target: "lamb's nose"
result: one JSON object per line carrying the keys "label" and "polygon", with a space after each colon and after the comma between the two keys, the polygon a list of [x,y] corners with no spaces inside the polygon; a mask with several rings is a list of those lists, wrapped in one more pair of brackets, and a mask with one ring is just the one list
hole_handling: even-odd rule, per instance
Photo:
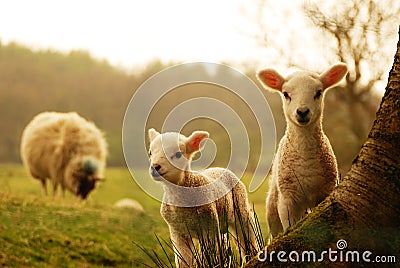
{"label": "lamb's nose", "polygon": [[156,170],[157,171],[159,171],[161,167],[160,165],[156,164],[155,165],[154,164],[152,168]]}
{"label": "lamb's nose", "polygon": [[160,176],[161,175],[157,172],[161,169],[161,166],[157,164],[156,164],[152,166],[151,167],[151,174],[153,178],[156,178]]}
{"label": "lamb's nose", "polygon": [[310,110],[307,108],[298,108],[300,109],[296,109],[298,110],[296,111],[299,116],[303,118],[307,116],[309,114]]}

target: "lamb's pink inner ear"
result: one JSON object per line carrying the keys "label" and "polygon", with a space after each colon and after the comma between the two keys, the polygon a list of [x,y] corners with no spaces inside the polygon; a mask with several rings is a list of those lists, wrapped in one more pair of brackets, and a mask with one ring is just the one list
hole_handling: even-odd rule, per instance
{"label": "lamb's pink inner ear", "polygon": [[328,88],[340,82],[342,79],[347,73],[347,67],[345,64],[341,63],[333,66],[328,70],[321,75],[321,80],[323,84],[324,89]]}
{"label": "lamb's pink inner ear", "polygon": [[275,89],[281,91],[284,82],[284,78],[278,73],[275,70],[271,69],[266,69],[259,72],[258,75],[259,80],[265,84],[267,86],[273,89]]}
{"label": "lamb's pink inner ear", "polygon": [[198,132],[196,131],[190,136],[187,142],[187,146],[188,152],[192,152],[199,151],[201,147],[202,143],[202,141],[209,137],[209,135],[207,132],[199,131]]}

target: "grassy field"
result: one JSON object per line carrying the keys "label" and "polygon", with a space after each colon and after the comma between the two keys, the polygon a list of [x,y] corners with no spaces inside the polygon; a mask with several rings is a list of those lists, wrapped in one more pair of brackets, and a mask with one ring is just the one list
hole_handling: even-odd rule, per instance
{"label": "grassy field", "polygon": [[[131,177],[127,169],[123,168],[109,168],[106,173],[107,180],[91,193],[88,201],[80,202],[72,195],[67,194],[65,198],[42,197],[40,183],[28,176],[22,166],[13,164],[2,165],[0,167],[0,265],[5,267],[142,267],[146,264],[153,266],[149,258],[133,244],[133,241],[163,256],[163,252],[156,239],[155,235],[167,240],[169,236],[167,226],[159,214],[160,203],[149,196],[140,189]],[[254,204],[262,226],[265,230],[265,187],[249,196],[250,202]],[[140,202],[144,208],[145,213],[141,213],[127,209],[118,209],[112,206],[118,200],[123,198],[131,198]],[[143,170],[143,176],[148,176],[147,171]]]}

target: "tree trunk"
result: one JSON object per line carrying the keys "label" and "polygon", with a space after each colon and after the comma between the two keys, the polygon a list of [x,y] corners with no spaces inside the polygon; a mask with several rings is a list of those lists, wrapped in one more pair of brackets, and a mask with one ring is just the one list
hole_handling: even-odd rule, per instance
{"label": "tree trunk", "polygon": [[[245,267],[331,266],[348,267],[372,265],[363,261],[362,255],[366,250],[373,253],[365,258],[374,263],[376,256],[395,256],[397,265],[400,265],[400,28],[397,50],[384,97],[383,98],[375,121],[367,139],[342,182],[325,201],[303,220],[272,241],[259,257],[261,258],[275,250],[273,257],[263,261],[253,258]],[[288,254],[292,251],[297,251],[300,255],[304,251],[316,251],[316,259],[322,259],[320,253],[329,249],[337,251],[337,261],[333,262],[325,255],[322,262],[280,262],[277,257],[278,251],[285,251],[287,255],[281,255],[282,258],[288,258]],[[359,251],[359,263],[350,262],[353,257],[349,254],[346,262],[346,254],[350,251]],[[336,244],[341,238],[347,242],[347,246]],[[291,259],[296,259],[295,253]],[[387,265],[397,266],[392,263]],[[339,261],[342,253],[342,261]]]}

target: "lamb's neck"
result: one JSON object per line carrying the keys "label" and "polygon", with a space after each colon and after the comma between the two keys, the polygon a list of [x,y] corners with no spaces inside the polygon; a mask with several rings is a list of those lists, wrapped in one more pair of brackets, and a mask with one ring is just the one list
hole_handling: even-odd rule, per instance
{"label": "lamb's neck", "polygon": [[171,193],[175,194],[175,193],[177,186],[182,187],[197,187],[203,185],[201,179],[203,176],[199,173],[195,171],[187,170],[185,170],[184,173],[183,178],[179,179],[178,183],[176,184],[169,182],[165,184],[165,192]]}
{"label": "lamb's neck", "polygon": [[300,126],[290,123],[287,126],[286,133],[286,139],[289,144],[294,144],[299,145],[298,148],[305,150],[310,150],[314,148],[319,147],[323,141],[323,137],[322,122],[317,122],[310,125],[304,126]]}
{"label": "lamb's neck", "polygon": [[185,207],[189,204],[196,203],[197,199],[198,203],[205,204],[203,199],[208,197],[202,192],[198,190],[200,189],[195,187],[205,186],[208,182],[207,178],[200,173],[193,171],[186,170],[184,173],[184,177],[178,185],[173,184],[169,183],[164,184],[164,191],[163,202],[170,204],[180,204]]}
{"label": "lamb's neck", "polygon": [[176,187],[168,185],[164,185],[164,192],[163,199],[163,203],[172,204],[180,203],[179,202],[179,200],[183,199],[182,198],[181,196],[182,194],[178,187]]}

